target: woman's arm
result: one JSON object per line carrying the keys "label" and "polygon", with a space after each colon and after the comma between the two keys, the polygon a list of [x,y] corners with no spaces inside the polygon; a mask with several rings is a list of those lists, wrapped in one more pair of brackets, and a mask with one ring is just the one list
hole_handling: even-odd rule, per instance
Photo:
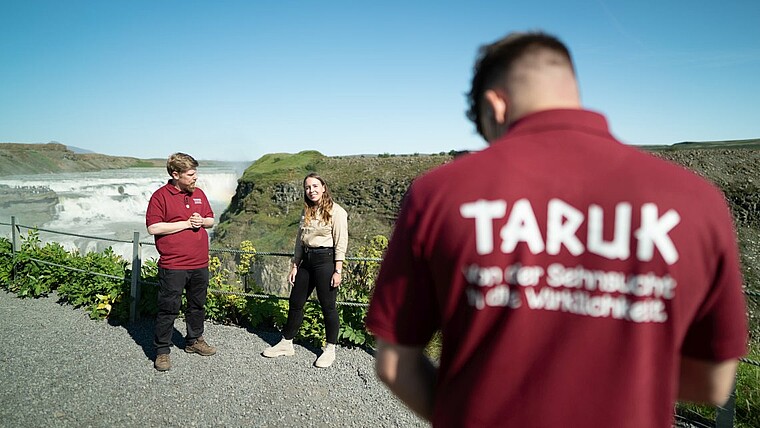
{"label": "woman's arm", "polygon": [[333,287],[337,287],[341,284],[343,275],[342,269],[347,249],[348,237],[347,212],[336,203],[333,208],[333,218],[332,233],[334,248],[335,270],[332,277],[331,284]]}
{"label": "woman's arm", "polygon": [[347,213],[343,208],[336,204],[333,210],[333,217],[332,234],[336,261],[340,260],[340,261],[344,260],[346,255],[348,242],[348,232]]}

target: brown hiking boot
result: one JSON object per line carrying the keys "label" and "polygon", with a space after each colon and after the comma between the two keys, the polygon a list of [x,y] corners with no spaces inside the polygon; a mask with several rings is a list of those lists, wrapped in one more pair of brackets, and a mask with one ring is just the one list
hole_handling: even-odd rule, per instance
{"label": "brown hiking boot", "polygon": [[154,368],[159,371],[163,372],[164,371],[168,371],[171,367],[171,363],[170,359],[169,354],[159,354],[156,358],[154,364]]}
{"label": "brown hiking boot", "polygon": [[210,356],[216,354],[216,348],[209,346],[203,337],[201,337],[191,344],[185,346],[184,350],[188,353],[196,353],[203,356]]}

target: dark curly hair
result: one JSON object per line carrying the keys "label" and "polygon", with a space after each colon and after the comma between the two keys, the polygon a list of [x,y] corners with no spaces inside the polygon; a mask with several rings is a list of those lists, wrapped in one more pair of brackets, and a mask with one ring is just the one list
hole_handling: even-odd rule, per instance
{"label": "dark curly hair", "polygon": [[469,108],[465,115],[474,123],[479,134],[484,136],[480,118],[480,113],[483,93],[499,79],[505,76],[509,72],[514,61],[533,49],[548,49],[556,52],[566,57],[572,66],[571,54],[568,49],[560,40],[553,36],[542,32],[521,32],[519,33],[512,33],[495,42],[480,47],[474,67],[471,88],[467,96]]}

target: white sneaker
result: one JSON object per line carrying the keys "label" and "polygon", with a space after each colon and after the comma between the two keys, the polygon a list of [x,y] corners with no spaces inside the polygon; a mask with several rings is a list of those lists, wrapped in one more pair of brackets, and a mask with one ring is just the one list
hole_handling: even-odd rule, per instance
{"label": "white sneaker", "polygon": [[293,345],[293,340],[287,340],[283,338],[280,342],[273,346],[265,349],[261,354],[266,357],[271,358],[282,356],[293,356],[295,353]]}
{"label": "white sneaker", "polygon": [[316,367],[321,368],[326,368],[330,366],[335,360],[336,355],[335,354],[335,344],[327,344],[322,353],[314,363]]}

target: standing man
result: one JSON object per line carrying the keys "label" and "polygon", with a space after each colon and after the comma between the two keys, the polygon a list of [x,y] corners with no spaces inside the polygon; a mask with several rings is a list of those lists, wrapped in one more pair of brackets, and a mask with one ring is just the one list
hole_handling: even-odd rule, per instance
{"label": "standing man", "polygon": [[[434,170],[414,181],[405,199],[376,286],[366,322],[378,343],[376,366],[379,377],[407,405],[435,426],[576,427],[671,427],[674,402],[678,399],[722,405],[730,393],[738,358],[746,352],[747,319],[732,218],[720,191],[693,173],[614,140],[603,116],[581,108],[574,67],[568,49],[557,38],[541,33],[519,33],[483,47],[475,67],[468,115],[491,147]],[[436,330],[442,331],[442,354],[437,368],[422,352]]]}
{"label": "standing man", "polygon": [[180,311],[182,292],[186,290],[187,307],[185,312],[186,328],[186,339],[185,352],[209,356],[215,354],[216,349],[207,344],[203,337],[205,314],[205,305],[209,280],[209,238],[206,230],[214,225],[213,211],[203,191],[196,187],[198,162],[192,156],[182,153],[175,153],[167,160],[167,171],[172,179],[151,196],[146,215],[147,230],[155,239],[156,248],[159,254],[158,269],[159,282],[158,303],[154,341],[157,353],[154,367],[159,371],[167,371],[172,367],[169,356],[174,322]]}

